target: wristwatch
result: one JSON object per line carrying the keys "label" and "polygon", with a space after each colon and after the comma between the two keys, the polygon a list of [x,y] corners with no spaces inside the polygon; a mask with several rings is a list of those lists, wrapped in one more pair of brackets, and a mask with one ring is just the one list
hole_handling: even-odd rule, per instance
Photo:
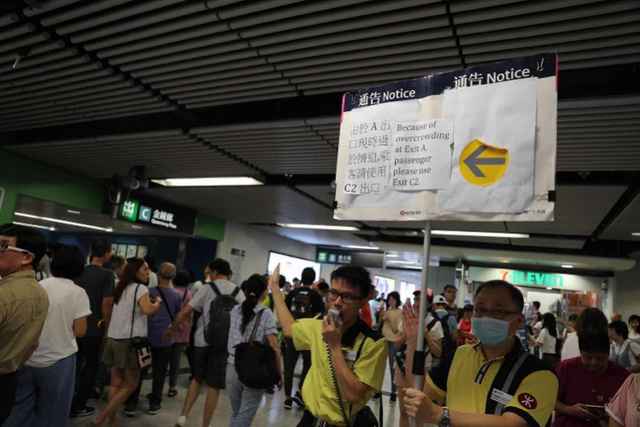
{"label": "wristwatch", "polygon": [[446,407],[441,408],[443,409],[442,415],[438,424],[438,427],[451,427],[449,411],[450,410]]}

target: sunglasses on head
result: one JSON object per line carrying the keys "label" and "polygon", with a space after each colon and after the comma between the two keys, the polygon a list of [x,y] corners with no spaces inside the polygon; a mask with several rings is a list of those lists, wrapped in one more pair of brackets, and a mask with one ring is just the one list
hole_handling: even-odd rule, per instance
{"label": "sunglasses on head", "polygon": [[5,240],[0,240],[0,253],[10,251],[22,253],[30,255],[34,257],[36,256],[30,251],[13,246],[9,245],[9,241]]}

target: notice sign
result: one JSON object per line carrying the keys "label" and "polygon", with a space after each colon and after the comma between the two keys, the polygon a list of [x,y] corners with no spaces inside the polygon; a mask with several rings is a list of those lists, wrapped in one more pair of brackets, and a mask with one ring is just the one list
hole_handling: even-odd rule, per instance
{"label": "notice sign", "polygon": [[392,183],[395,190],[406,191],[445,189],[449,180],[451,157],[451,149],[453,141],[452,122],[444,119],[433,119],[428,121],[412,122],[396,122],[394,126],[393,141],[394,146],[393,153]]}
{"label": "notice sign", "polygon": [[549,192],[555,189],[557,99],[556,84],[556,55],[544,54],[423,77],[348,93],[343,98],[338,160],[335,219],[348,220],[379,220],[546,221],[553,220],[554,204],[549,199]]}
{"label": "notice sign", "polygon": [[451,122],[443,119],[434,119],[429,121],[401,122],[386,120],[367,120],[353,123],[349,145],[349,158],[344,187],[345,192],[352,194],[379,194],[392,188],[399,191],[433,190],[445,188],[449,180],[451,155],[452,133]]}

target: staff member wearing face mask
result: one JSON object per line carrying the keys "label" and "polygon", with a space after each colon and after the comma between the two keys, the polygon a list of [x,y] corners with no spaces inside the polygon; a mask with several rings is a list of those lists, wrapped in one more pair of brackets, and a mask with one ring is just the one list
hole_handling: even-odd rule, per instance
{"label": "staff member wearing face mask", "polygon": [[[517,330],[523,325],[524,317],[522,313],[524,305],[523,297],[520,291],[508,282],[496,280],[483,283],[476,292],[472,322],[473,334],[480,340],[478,345],[465,345],[458,348],[450,367],[442,365],[433,369],[426,378],[424,391],[413,389],[406,389],[402,397],[404,407],[409,416],[415,417],[418,423],[431,423],[443,427],[508,427],[545,426],[549,420],[555,404],[558,391],[558,381],[555,375],[540,361],[523,350],[516,336]],[[431,400],[446,401],[448,406],[442,407]]]}

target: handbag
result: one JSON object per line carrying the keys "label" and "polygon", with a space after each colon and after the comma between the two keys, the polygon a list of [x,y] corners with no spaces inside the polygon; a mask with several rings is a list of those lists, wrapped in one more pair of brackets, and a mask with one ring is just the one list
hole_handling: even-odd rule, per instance
{"label": "handbag", "polygon": [[[328,354],[330,370],[344,422],[347,427],[382,427],[383,419],[382,398],[380,394],[379,406],[380,410],[380,422],[375,416],[371,408],[367,404],[352,418],[350,410],[348,416],[344,406],[344,405],[336,375],[335,366],[331,353],[327,344],[325,342],[326,349]],[[361,354],[366,339],[366,335],[361,341],[354,363],[354,367]]]}
{"label": "handbag", "polygon": [[274,350],[267,343],[255,341],[255,335],[264,310],[261,310],[257,315],[253,329],[248,341],[239,344],[235,346],[235,368],[240,382],[247,387],[255,389],[269,389],[279,383],[279,371]]}
{"label": "handbag", "polygon": [[137,295],[140,284],[137,284],[134,294],[131,322],[130,335],[130,348],[135,352],[139,368],[143,369],[151,366],[152,360],[151,347],[147,337],[133,337],[133,330],[135,318],[135,309],[137,301]]}

